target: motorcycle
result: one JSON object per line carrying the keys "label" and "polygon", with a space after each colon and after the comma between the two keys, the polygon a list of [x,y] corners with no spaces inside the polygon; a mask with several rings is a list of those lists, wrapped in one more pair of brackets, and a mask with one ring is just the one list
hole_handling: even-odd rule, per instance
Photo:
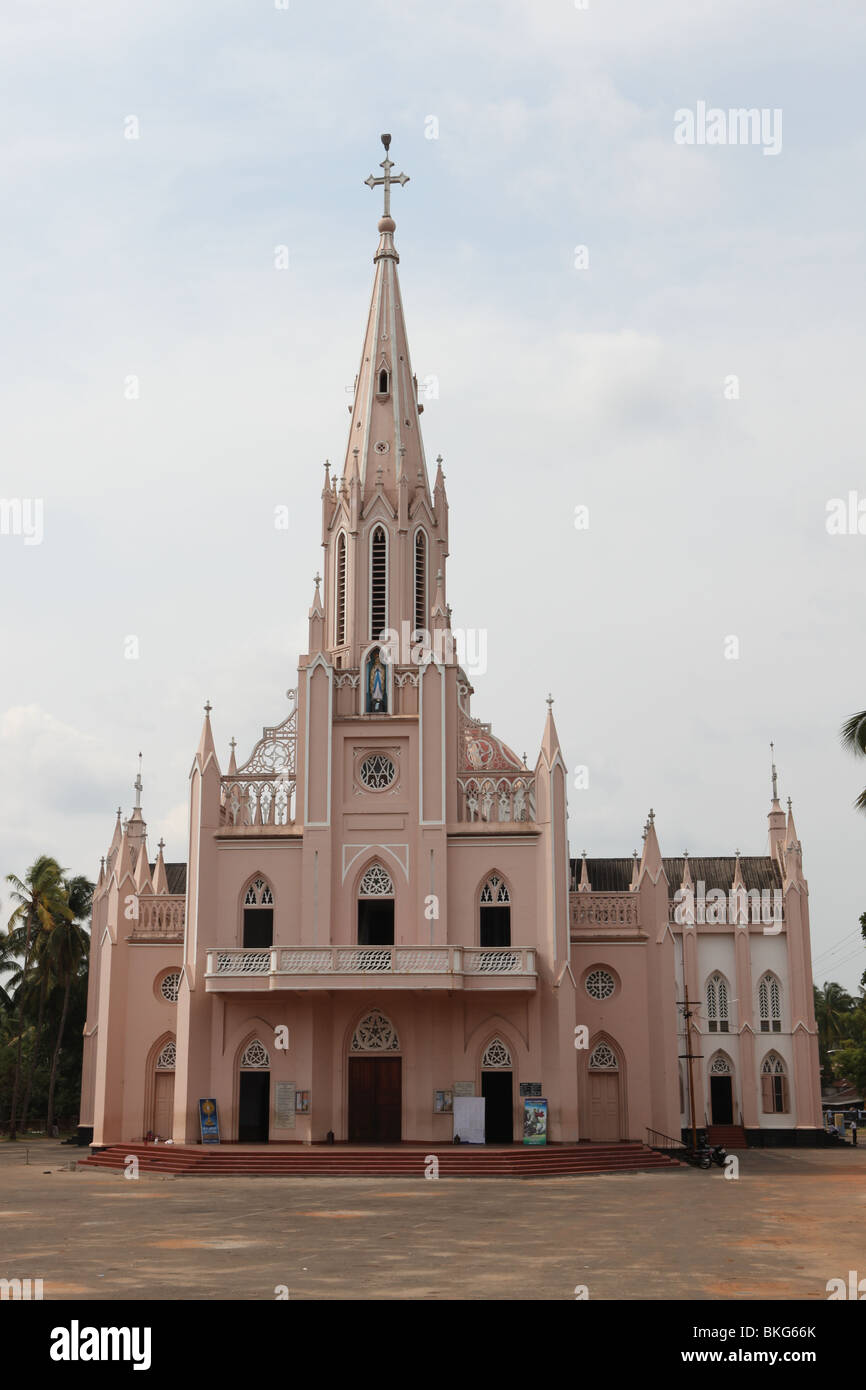
{"label": "motorcycle", "polygon": [[711,1148],[711,1161],[721,1167],[725,1168],[727,1160],[727,1153],[724,1147],[720,1145],[716,1145]]}
{"label": "motorcycle", "polygon": [[711,1150],[705,1146],[700,1145],[696,1148],[689,1146],[683,1151],[681,1156],[693,1166],[696,1166],[704,1170],[708,1169],[712,1166],[713,1159]]}

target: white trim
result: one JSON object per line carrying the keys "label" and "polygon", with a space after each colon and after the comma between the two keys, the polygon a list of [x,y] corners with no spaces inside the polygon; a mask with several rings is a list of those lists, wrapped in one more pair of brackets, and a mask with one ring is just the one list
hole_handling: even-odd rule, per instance
{"label": "white trim", "polygon": [[399,844],[367,843],[365,844],[344,844],[342,848],[343,856],[342,882],[345,882],[347,875],[360,856],[369,851],[381,851],[391,856],[402,871],[408,883],[409,880],[409,844]]}

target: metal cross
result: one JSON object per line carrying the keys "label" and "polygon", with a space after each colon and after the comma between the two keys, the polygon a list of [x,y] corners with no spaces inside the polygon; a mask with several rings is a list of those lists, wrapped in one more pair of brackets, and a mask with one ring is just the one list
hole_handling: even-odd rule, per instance
{"label": "metal cross", "polygon": [[390,191],[392,183],[398,183],[402,186],[409,182],[409,177],[403,173],[392,177],[390,172],[394,165],[388,156],[391,139],[390,134],[384,134],[380,137],[387,156],[380,164],[384,171],[384,176],[376,178],[371,174],[364,182],[372,189],[378,186],[384,186],[384,216],[389,218],[391,214],[390,205]]}

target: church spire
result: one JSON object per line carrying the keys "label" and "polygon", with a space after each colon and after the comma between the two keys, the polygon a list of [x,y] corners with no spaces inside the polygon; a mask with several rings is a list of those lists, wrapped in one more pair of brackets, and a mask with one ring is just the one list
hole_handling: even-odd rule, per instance
{"label": "church spire", "polygon": [[382,490],[396,512],[398,502],[397,481],[402,472],[411,480],[422,470],[425,495],[429,496],[425,458],[420,433],[417,391],[412,372],[405,322],[396,266],[399,261],[393,238],[396,225],[390,211],[392,185],[404,186],[409,180],[405,173],[393,174],[394,164],[389,158],[390,134],[381,137],[387,155],[380,165],[384,175],[365,180],[370,189],[384,188],[384,212],[378,222],[379,242],[374,258],[376,269],[359,373],[356,382],[344,476],[351,479],[353,450],[358,447],[362,508],[375,499],[377,470],[381,468]]}

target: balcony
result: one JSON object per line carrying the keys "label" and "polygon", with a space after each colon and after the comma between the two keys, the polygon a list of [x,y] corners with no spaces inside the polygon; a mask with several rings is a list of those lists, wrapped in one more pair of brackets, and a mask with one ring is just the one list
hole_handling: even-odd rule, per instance
{"label": "balcony", "polygon": [[570,912],[571,942],[579,942],[585,934],[592,934],[600,929],[606,932],[622,932],[624,928],[635,929],[640,928],[640,896],[635,893],[571,892],[570,897]]}
{"label": "balcony", "polygon": [[484,990],[535,991],[537,979],[534,948],[474,948],[451,946],[356,946],[243,948],[208,948],[205,978],[207,992],[230,992],[271,990],[360,989],[375,981],[377,988],[396,989]]}
{"label": "balcony", "polygon": [[135,942],[182,942],[184,933],[185,895],[157,895],[141,894],[137,896],[137,917],[133,919],[133,927],[129,939]]}

